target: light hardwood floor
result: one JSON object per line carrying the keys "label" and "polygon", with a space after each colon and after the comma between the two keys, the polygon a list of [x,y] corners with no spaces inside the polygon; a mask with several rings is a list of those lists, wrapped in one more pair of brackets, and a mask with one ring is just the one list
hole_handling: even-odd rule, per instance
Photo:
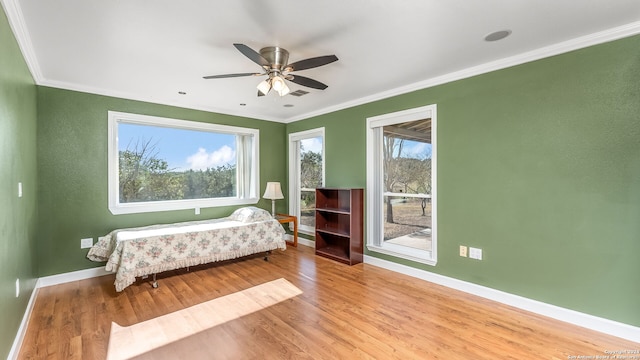
{"label": "light hardwood floor", "polygon": [[567,359],[571,356],[604,356],[606,351],[640,349],[640,344],[620,339],[557,321],[474,296],[365,264],[349,266],[314,256],[313,249],[301,246],[272,254],[268,263],[260,257],[164,273],[160,277],[160,287],[154,290],[148,283],[140,280],[120,293],[115,293],[112,275],[39,289],[19,359],[102,359],[106,357],[111,322],[128,326],[283,277],[304,292],[300,295],[141,355],[141,359],[396,359]]}

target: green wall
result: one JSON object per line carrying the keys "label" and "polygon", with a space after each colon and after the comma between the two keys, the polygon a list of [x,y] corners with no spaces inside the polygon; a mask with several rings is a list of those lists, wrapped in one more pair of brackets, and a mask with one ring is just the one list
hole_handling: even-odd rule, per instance
{"label": "green wall", "polygon": [[[2,202],[0,209],[0,318],[0,358],[4,359],[8,355],[28,302],[35,285],[36,272],[35,265],[37,206],[36,129],[36,87],[9,26],[4,11],[0,10],[0,190]],[[20,279],[20,296],[15,298],[15,279]],[[18,182],[23,183],[23,197],[18,197]]]}
{"label": "green wall", "polygon": [[[373,256],[640,327],[640,263],[637,259],[640,249],[640,36],[633,37],[288,124],[277,123],[57,89],[35,86],[3,13],[0,20],[0,187],[4,198],[0,216],[0,358],[8,354],[37,277],[102,266],[86,259],[87,250],[78,248],[80,238],[101,236],[115,228],[225,216],[235,207],[203,209],[200,216],[190,210],[112,216],[107,207],[107,114],[109,110],[255,128],[260,129],[261,183],[280,181],[286,194],[287,133],[325,126],[326,130],[326,185],[341,187],[366,187],[365,118],[429,104],[438,104],[439,171],[438,176],[438,264],[434,267],[367,252]],[[457,256],[459,244],[483,248],[485,260],[477,261]],[[14,291],[16,277],[21,281],[21,295],[16,300]],[[17,198],[17,182],[24,184],[24,197]],[[286,212],[286,201],[278,201],[278,211]],[[269,210],[270,202],[261,199],[258,205]]]}
{"label": "green wall", "polygon": [[[370,252],[366,254],[559,306],[640,327],[640,262],[638,258],[640,251],[640,35],[609,43],[347,109],[289,124],[288,133],[324,126],[326,133],[326,186],[366,187],[366,117],[432,104],[438,105],[438,264],[434,267]],[[484,259],[480,261],[458,257],[459,244],[482,248]]]}
{"label": "green wall", "polygon": [[[117,228],[203,219],[229,215],[236,207],[203,208],[200,215],[195,215],[193,210],[171,211],[142,214],[112,215],[108,208],[107,188],[107,114],[108,110],[260,129],[260,180],[262,192],[267,181],[279,181],[286,184],[286,137],[284,124],[173,107],[45,87],[38,87],[38,137],[39,207],[38,246],[39,276],[45,276],[105,265],[86,260],[87,249],[80,249],[80,238],[92,237],[96,239]],[[262,198],[257,205],[270,210],[272,204]],[[286,202],[278,201],[278,211],[286,211]]]}

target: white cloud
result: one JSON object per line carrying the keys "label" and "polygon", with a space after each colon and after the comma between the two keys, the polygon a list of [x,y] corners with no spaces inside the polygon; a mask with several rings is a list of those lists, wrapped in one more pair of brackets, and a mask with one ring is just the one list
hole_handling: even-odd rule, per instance
{"label": "white cloud", "polygon": [[406,143],[403,149],[403,155],[407,157],[414,158],[422,159],[431,157],[432,148],[430,144],[422,142],[417,142],[411,141]]}
{"label": "white cloud", "polygon": [[206,149],[201,147],[195,154],[189,156],[186,161],[190,169],[195,170],[203,170],[231,163],[235,163],[235,159],[236,155],[234,150],[230,147],[225,145],[220,148],[209,153],[208,153]]}
{"label": "white cloud", "polygon": [[304,152],[308,152],[309,151],[317,153],[321,153],[322,151],[322,142],[320,137],[315,137],[317,138],[313,138],[305,139],[301,140],[301,144]]}

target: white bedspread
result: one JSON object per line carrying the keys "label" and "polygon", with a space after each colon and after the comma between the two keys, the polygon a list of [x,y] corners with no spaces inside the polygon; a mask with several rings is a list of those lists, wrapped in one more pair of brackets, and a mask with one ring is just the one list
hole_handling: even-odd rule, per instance
{"label": "white bedspread", "polygon": [[280,223],[274,219],[249,223],[222,218],[217,219],[116,230],[108,234],[92,247],[87,256],[91,261],[107,261],[106,270],[116,272],[115,286],[117,291],[121,291],[134,282],[137,277],[190,266],[231,259],[276,249],[286,249],[286,244],[283,238],[285,232]]}

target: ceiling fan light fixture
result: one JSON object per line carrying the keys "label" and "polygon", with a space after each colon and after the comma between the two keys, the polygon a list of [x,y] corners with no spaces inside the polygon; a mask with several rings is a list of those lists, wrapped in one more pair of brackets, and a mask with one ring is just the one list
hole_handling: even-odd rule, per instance
{"label": "ceiling fan light fixture", "polygon": [[280,75],[274,75],[271,80],[271,84],[273,88],[280,96],[285,96],[291,91],[285,82],[284,78]]}
{"label": "ceiling fan light fixture", "polygon": [[[288,74],[290,72],[310,69],[329,64],[339,59],[334,55],[319,56],[298,61],[288,65],[289,52],[281,47],[266,47],[261,49],[259,53],[244,44],[236,43],[232,45],[246,57],[263,68],[263,72],[259,73],[238,73],[206,76],[202,77],[205,79],[219,79],[252,76],[259,76],[266,75],[268,78],[257,85],[257,96],[260,97],[267,95],[271,89],[277,92],[280,96],[284,96],[290,93],[290,89],[285,80],[290,81],[299,85],[320,90],[325,90],[328,86],[318,81],[303,76]],[[295,95],[299,90],[292,93]]]}
{"label": "ceiling fan light fixture", "polygon": [[277,75],[272,78],[272,85],[274,90],[279,92],[280,91],[284,88],[286,87],[286,85],[283,78],[278,75]]}
{"label": "ceiling fan light fixture", "polygon": [[290,91],[289,87],[285,84],[283,88],[281,90],[277,91],[279,95],[279,96],[283,96],[287,95]]}
{"label": "ceiling fan light fixture", "polygon": [[266,79],[258,84],[257,88],[262,94],[267,95],[267,94],[270,90],[272,86],[271,81],[271,79]]}

